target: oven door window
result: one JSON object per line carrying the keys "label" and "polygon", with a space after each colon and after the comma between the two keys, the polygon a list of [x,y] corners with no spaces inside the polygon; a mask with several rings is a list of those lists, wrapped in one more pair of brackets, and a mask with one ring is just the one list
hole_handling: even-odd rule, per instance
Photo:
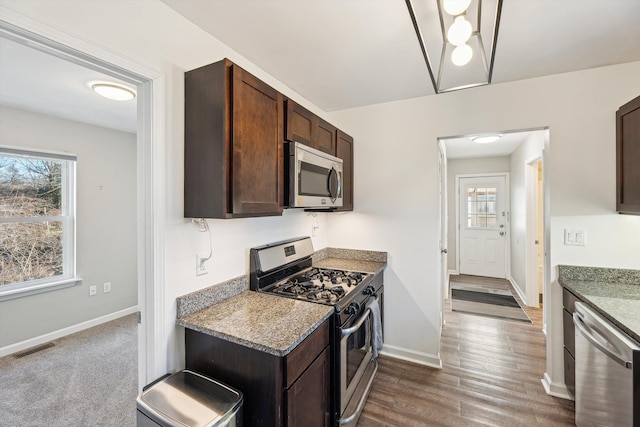
{"label": "oven door window", "polygon": [[299,195],[312,196],[329,197],[330,193],[328,183],[328,178],[330,174],[330,169],[329,169],[305,162],[300,162],[300,170],[298,178],[299,182]]}

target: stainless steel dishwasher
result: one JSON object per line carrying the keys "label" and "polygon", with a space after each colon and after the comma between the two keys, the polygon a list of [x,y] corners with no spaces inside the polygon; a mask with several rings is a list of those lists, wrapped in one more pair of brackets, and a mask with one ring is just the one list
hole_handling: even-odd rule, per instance
{"label": "stainless steel dishwasher", "polygon": [[576,302],[573,318],[575,327],[576,418],[577,427],[592,426],[613,426],[618,427],[627,426],[640,427],[640,346],[608,321],[581,302]]}

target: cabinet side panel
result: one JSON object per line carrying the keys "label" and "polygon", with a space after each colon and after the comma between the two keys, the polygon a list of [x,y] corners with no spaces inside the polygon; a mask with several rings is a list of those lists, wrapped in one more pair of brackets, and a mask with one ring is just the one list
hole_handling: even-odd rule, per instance
{"label": "cabinet side panel", "polygon": [[354,193],[353,186],[353,165],[354,161],[353,156],[353,138],[338,129],[337,134],[337,139],[336,156],[343,160],[343,206],[337,210],[342,211],[353,211],[353,206]]}
{"label": "cabinet side panel", "polygon": [[640,96],[619,108],[616,114],[616,211],[623,213],[640,214],[640,166],[640,122]]}
{"label": "cabinet side panel", "polygon": [[228,90],[227,65],[226,61],[220,61],[185,73],[185,105],[184,216],[188,218],[206,217],[211,218],[222,218],[226,213],[226,196],[228,184],[228,174],[226,158],[228,154],[228,144],[226,129],[228,125]]}

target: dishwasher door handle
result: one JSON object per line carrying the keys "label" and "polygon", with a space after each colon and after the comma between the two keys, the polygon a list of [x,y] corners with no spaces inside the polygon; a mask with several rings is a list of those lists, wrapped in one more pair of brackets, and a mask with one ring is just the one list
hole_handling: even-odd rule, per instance
{"label": "dishwasher door handle", "polygon": [[628,369],[633,369],[633,362],[624,360],[620,355],[614,353],[599,342],[589,333],[588,328],[584,323],[580,315],[576,311],[573,314],[573,320],[577,331],[594,346],[614,361],[624,367]]}

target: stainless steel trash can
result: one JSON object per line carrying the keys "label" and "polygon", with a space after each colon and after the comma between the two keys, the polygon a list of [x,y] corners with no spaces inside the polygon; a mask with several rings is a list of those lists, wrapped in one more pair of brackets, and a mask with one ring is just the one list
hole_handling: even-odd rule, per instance
{"label": "stainless steel trash can", "polygon": [[197,373],[187,370],[183,370],[154,382],[137,397],[137,427],[242,427],[242,393],[227,386]]}

